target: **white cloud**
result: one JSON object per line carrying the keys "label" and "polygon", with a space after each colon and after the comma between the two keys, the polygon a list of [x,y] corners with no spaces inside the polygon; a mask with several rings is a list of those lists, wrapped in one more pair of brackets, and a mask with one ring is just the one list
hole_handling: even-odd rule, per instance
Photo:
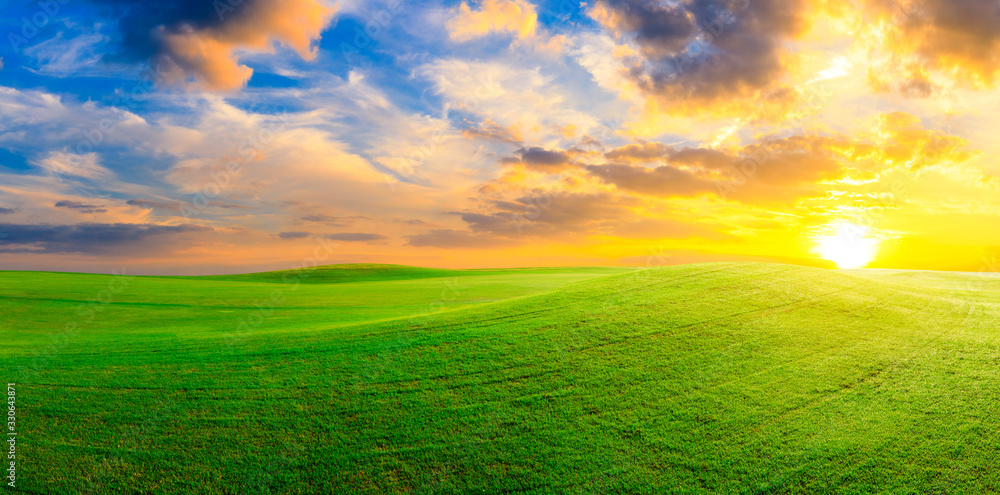
{"label": "white cloud", "polygon": [[102,58],[97,48],[109,38],[96,31],[80,34],[68,39],[64,39],[64,33],[60,32],[52,38],[25,49],[25,54],[36,59],[38,63],[38,69],[29,69],[36,73],[58,77],[78,77],[83,75],[106,74],[107,68],[98,68]]}
{"label": "white cloud", "polygon": [[98,157],[96,153],[79,154],[69,153],[62,151],[53,151],[43,158],[33,163],[50,174],[58,176],[68,176],[99,181],[113,180],[114,176],[112,172],[98,163]]}
{"label": "white cloud", "polygon": [[519,67],[500,61],[483,62],[454,59],[445,59],[421,66],[417,73],[433,82],[436,90],[446,101],[450,110],[476,115],[483,119],[488,119],[505,127],[518,126],[527,138],[537,143],[555,142],[562,138],[557,129],[573,124],[582,135],[591,132],[600,125],[598,115],[582,111],[567,95],[576,93],[578,89],[558,81],[555,75],[543,73],[540,67],[529,68]]}

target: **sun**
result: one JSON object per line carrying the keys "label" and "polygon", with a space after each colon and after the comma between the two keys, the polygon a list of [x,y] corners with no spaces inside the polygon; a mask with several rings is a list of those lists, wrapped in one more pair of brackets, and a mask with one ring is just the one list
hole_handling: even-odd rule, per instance
{"label": "sun", "polygon": [[815,238],[816,252],[824,259],[834,262],[839,269],[863,268],[873,261],[878,251],[879,241],[871,235],[868,228],[845,222],[839,222],[829,226],[827,230],[836,232],[832,235],[819,236]]}

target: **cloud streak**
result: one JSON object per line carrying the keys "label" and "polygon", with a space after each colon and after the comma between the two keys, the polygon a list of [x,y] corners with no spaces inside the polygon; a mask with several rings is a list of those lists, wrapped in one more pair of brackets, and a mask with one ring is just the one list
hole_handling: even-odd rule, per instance
{"label": "cloud streak", "polygon": [[184,241],[187,235],[211,232],[211,228],[192,225],[171,226],[144,224],[106,224],[82,223],[73,225],[4,224],[0,224],[0,251],[11,253],[32,253],[36,254],[71,253],[94,255],[128,252],[133,256],[163,252],[170,245]]}

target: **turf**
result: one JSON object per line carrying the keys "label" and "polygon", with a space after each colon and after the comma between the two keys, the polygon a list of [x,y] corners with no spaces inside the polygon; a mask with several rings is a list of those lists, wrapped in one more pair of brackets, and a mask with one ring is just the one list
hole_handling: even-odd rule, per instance
{"label": "turf", "polygon": [[[905,284],[851,273],[781,265],[723,263],[629,271],[572,269],[330,283],[277,283],[273,280],[133,277],[110,288],[107,276],[0,272],[1,377],[19,377],[20,489],[30,493],[627,493],[986,493],[1000,491],[1000,367],[1000,295],[991,290],[965,290],[912,276]],[[283,297],[270,308],[256,304],[276,293]]]}

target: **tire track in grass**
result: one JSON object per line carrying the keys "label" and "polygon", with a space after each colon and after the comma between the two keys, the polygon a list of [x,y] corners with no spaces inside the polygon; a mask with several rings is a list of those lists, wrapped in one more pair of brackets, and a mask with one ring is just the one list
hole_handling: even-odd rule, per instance
{"label": "tire track in grass", "polygon": [[[800,299],[781,305],[776,305],[755,310],[754,312],[768,311],[781,306],[787,306],[809,302],[809,299]],[[837,291],[832,291],[826,294],[822,294],[814,297],[812,299],[823,297],[827,295],[845,290],[850,290],[851,287]],[[510,378],[505,378],[486,383],[490,384],[508,382]],[[522,379],[527,379],[543,375],[541,374],[533,374],[520,377]],[[509,399],[502,399],[494,402],[509,402]],[[420,390],[423,391],[429,390],[431,388],[425,388]],[[696,325],[704,322],[698,322],[693,324]],[[473,384],[465,384],[465,386],[470,386]],[[536,396],[539,394],[532,394],[532,396]]]}
{"label": "tire track in grass", "polygon": [[[907,361],[924,349],[928,348],[931,344],[938,341],[946,335],[965,325],[975,308],[980,306],[980,303],[972,303],[966,302],[968,309],[963,316],[961,321],[956,325],[950,327],[920,345],[912,352],[907,355]],[[838,486],[844,482],[848,476],[859,469],[863,464],[872,462],[872,456],[865,458],[859,458],[858,460],[842,470],[839,482],[833,486]],[[875,452],[881,451],[893,441],[899,437],[899,433],[895,435],[887,438],[876,447]],[[898,365],[891,367],[890,372],[899,366]]]}
{"label": "tire track in grass", "polygon": [[646,337],[657,335],[663,335],[673,330],[679,330],[690,329],[685,332],[672,333],[666,336],[671,339],[691,335],[697,332],[698,327],[734,319],[740,317],[771,311],[780,308],[788,307],[822,297],[826,297],[838,293],[844,292],[852,288],[842,289],[823,294],[812,296],[799,300],[773,306],[744,311],[685,324],[679,325],[671,328],[646,332],[639,332],[626,335],[618,339],[600,343],[592,346],[581,349],[581,352],[592,350],[623,343],[631,339]]}
{"label": "tire track in grass", "polygon": [[[518,313],[502,317],[485,320],[477,320],[485,323],[478,328],[488,328],[496,325],[495,321],[502,321],[509,322],[509,319],[518,317],[529,316],[525,318],[520,318],[515,322],[519,323],[535,317],[541,314],[548,313],[561,309],[578,306],[577,302],[567,304],[542,310],[539,310],[526,313]],[[677,280],[689,278],[710,273],[730,270],[734,267],[728,267],[700,272],[697,273],[665,280],[658,280],[654,283],[648,284],[645,288],[656,286],[660,286]],[[491,379],[484,382],[474,382],[459,385],[462,387],[479,386],[493,384],[503,380]],[[541,372],[512,378],[517,379],[531,378],[541,376],[548,372]],[[412,378],[408,378],[385,382],[379,382],[385,384],[405,382],[415,380]],[[768,274],[775,273],[781,273],[793,270],[795,268],[788,268],[780,270],[774,270],[767,272]],[[426,387],[417,389],[407,389],[403,392],[414,392],[432,390]],[[483,370],[474,374],[479,374],[495,372],[495,370]],[[777,281],[767,285],[768,286],[780,283],[782,281]],[[618,294],[622,292],[617,290],[612,293]],[[653,269],[650,271],[657,271],[660,269]],[[696,325],[699,323],[694,323],[690,325]],[[525,365],[522,367],[527,367],[531,365]]]}
{"label": "tire track in grass", "polygon": [[[527,321],[533,319],[537,319],[539,315],[570,306],[567,304],[541,311],[536,311],[529,314],[522,312],[504,316],[500,318],[495,318],[485,324],[475,325],[479,328],[487,328],[497,326],[498,322],[502,322],[505,324],[517,323]],[[528,379],[543,376],[544,372],[519,377],[513,377],[513,379]],[[510,376],[504,378],[492,380],[492,382],[499,383],[507,383],[512,379]],[[502,402],[510,402],[512,398],[503,398]],[[473,386],[477,384],[462,384],[463,387]],[[421,390],[428,390],[427,387]],[[373,392],[377,395],[382,395],[375,392]],[[657,286],[661,283],[657,281]],[[462,330],[467,330],[464,326]],[[459,325],[464,322],[458,322]],[[494,384],[489,382],[485,384]],[[527,490],[532,490],[532,487]]]}
{"label": "tire track in grass", "polygon": [[[780,422],[787,417],[820,404],[828,402],[847,392],[876,378],[883,375],[888,371],[894,370],[899,365],[889,364],[884,367],[864,373],[858,379],[853,381],[847,385],[843,385],[836,390],[829,392],[818,398],[808,401],[804,404],[792,408],[767,421],[762,423],[750,432],[755,432],[765,427]],[[929,346],[933,341],[937,340],[942,336],[960,326],[965,322],[971,310],[969,311],[958,325],[952,327],[944,332],[929,339],[912,351],[907,353],[907,361],[921,350]]]}
{"label": "tire track in grass", "polygon": [[[796,407],[758,426],[754,431],[758,431],[772,423],[777,423],[793,415],[797,412],[801,412],[832,400],[850,389],[861,385],[865,382],[875,378],[879,373],[873,374],[869,373],[852,383],[832,393]],[[759,371],[750,376],[756,376],[775,371],[792,363],[807,359],[834,350],[838,346],[832,346],[785,362],[778,366]],[[853,286],[848,288],[809,298],[761,309],[756,312],[772,310],[776,307],[784,307],[806,303],[805,307],[809,307],[817,298],[853,289]],[[747,377],[740,377],[703,390],[699,390],[696,394],[701,395],[708,391],[745,381]],[[911,311],[909,317],[914,317],[919,314],[930,310],[931,306],[926,305]],[[677,405],[680,401],[691,399],[691,394],[672,402]],[[887,294],[879,301],[882,303],[895,295]],[[859,340],[854,347],[864,344],[864,341]],[[735,438],[735,434],[727,437],[731,440]],[[770,493],[768,490],[760,493]],[[716,320],[727,319],[723,317]],[[745,314],[750,312],[738,313]]]}
{"label": "tire track in grass", "polygon": [[[847,395],[853,390],[878,379],[890,375],[899,365],[890,365],[865,374],[861,378],[848,386],[844,386],[823,396],[788,410],[754,428],[750,433],[755,433],[766,427],[772,426],[782,422],[793,416]],[[923,350],[949,333],[965,324],[976,305],[970,303],[966,303],[968,307],[960,322],[924,341],[914,349],[906,354],[906,362]],[[778,475],[778,479],[757,490],[754,495],[761,495],[773,493],[794,479],[794,474],[802,472],[807,465],[803,464]],[[852,473],[860,468],[862,464],[873,462],[873,457],[869,455],[860,458],[842,471],[841,481],[847,478],[847,474]],[[890,444],[898,440],[900,432],[887,436],[876,446],[875,452],[881,451]]]}
{"label": "tire track in grass", "polygon": [[[698,389],[699,392],[706,392],[732,385],[739,384],[749,378],[763,375],[773,371],[777,371],[796,363],[810,359],[823,354],[831,354],[836,351],[844,349],[844,346],[832,345],[826,348],[817,350],[808,354],[787,360],[773,367],[765,368],[751,374],[742,376],[716,384],[710,387]],[[851,349],[864,344],[869,340],[862,338],[857,338],[847,337],[837,343],[851,341],[855,342]],[[922,313],[929,312],[932,305],[925,305],[913,311],[906,317],[913,318]],[[777,378],[762,385],[767,386],[783,379]],[[738,345],[742,343],[738,342],[730,345]],[[885,300],[892,298],[888,295]]]}

